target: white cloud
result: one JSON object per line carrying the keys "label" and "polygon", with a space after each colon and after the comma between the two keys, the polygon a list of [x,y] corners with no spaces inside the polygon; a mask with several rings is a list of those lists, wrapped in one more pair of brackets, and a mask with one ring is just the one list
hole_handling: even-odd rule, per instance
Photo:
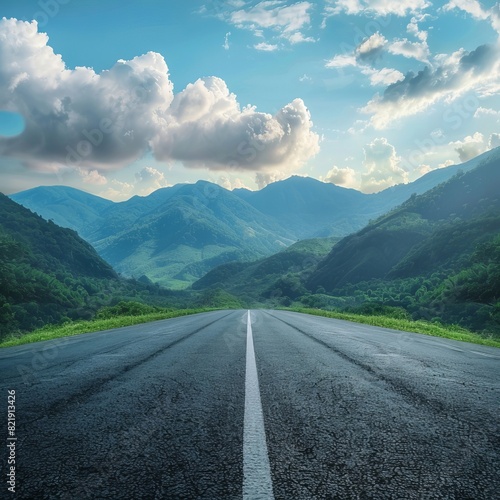
{"label": "white cloud", "polygon": [[269,44],[265,42],[261,42],[259,43],[254,45],[254,48],[257,50],[270,52],[278,50],[278,45],[274,44]]}
{"label": "white cloud", "polygon": [[[264,35],[263,31],[266,29],[272,38],[277,36],[293,44],[316,41],[313,37],[305,36],[301,30],[309,26],[311,21],[309,12],[313,7],[312,3],[305,1],[295,3],[288,5],[279,0],[267,0],[260,2],[248,9],[239,9],[224,17],[225,20],[238,28],[251,30],[255,35],[262,38]],[[277,50],[279,47],[276,43],[272,44],[268,42],[254,45],[257,50]]]}
{"label": "white cloud", "polygon": [[444,11],[449,11],[455,9],[462,10],[472,15],[474,18],[484,20],[488,18],[488,12],[484,11],[480,3],[476,0],[450,0],[443,8]]}
{"label": "white cloud", "polygon": [[144,167],[141,171],[136,173],[132,182],[123,182],[116,179],[111,179],[106,190],[99,192],[99,196],[117,201],[121,201],[126,200],[135,195],[146,196],[159,189],[169,186],[165,178],[163,173],[156,169],[151,167]]}
{"label": "white cloud", "polygon": [[390,15],[403,16],[419,13],[433,4],[426,0],[329,0],[324,14],[328,17],[344,13],[349,15],[366,14],[373,14],[379,16],[386,16]]}
{"label": "white cloud", "polygon": [[135,174],[135,183],[136,193],[142,196],[150,194],[158,189],[166,187],[169,185],[167,181],[164,176],[164,173],[154,168],[150,167],[145,167],[139,172]]}
{"label": "white cloud", "polygon": [[110,184],[107,189],[98,193],[99,196],[115,201],[123,201],[128,199],[134,195],[134,184],[125,182],[122,182],[115,179],[112,179],[109,184]]}
{"label": "white cloud", "polygon": [[328,68],[342,68],[350,66],[357,66],[358,64],[355,55],[336,55],[331,59],[326,62],[325,67]]}
{"label": "white cloud", "polygon": [[225,35],[225,40],[223,45],[222,45],[225,50],[229,50],[230,48],[229,38],[231,34],[231,32],[227,32]]}
{"label": "white cloud", "polygon": [[397,70],[390,68],[375,69],[371,66],[381,54],[388,42],[385,37],[377,32],[366,39],[350,54],[340,54],[335,56],[325,63],[325,67],[340,69],[348,67],[355,67],[370,78],[370,84],[373,86],[383,85],[387,86],[403,79],[404,75]]}
{"label": "white cloud", "polygon": [[361,111],[371,115],[371,123],[375,128],[382,129],[397,119],[422,112],[432,105],[440,101],[452,102],[459,97],[469,91],[473,91],[480,96],[487,94],[493,90],[492,85],[499,85],[500,75],[500,47],[496,45],[483,45],[471,52],[467,52],[462,49],[449,56],[439,56],[434,59],[439,64],[434,68],[426,67],[417,74],[410,72],[401,80],[387,87],[382,95],[375,96]]}
{"label": "white cloud", "polygon": [[361,186],[361,190],[366,193],[372,193],[380,191],[396,184],[405,183],[409,182],[408,173],[400,166],[401,158],[397,156],[394,146],[388,143],[387,138],[378,138],[364,147],[365,160],[364,161],[365,170],[362,175]]}
{"label": "white cloud", "polygon": [[271,0],[259,2],[249,10],[240,10],[236,11],[231,14],[231,21],[238,27],[253,29],[254,25],[263,28],[279,28],[286,32],[292,32],[300,29],[304,26],[310,23],[310,17],[308,12],[311,8],[312,4],[308,2],[300,2],[289,5],[283,5],[282,1]]}
{"label": "white cloud", "polygon": [[488,144],[488,149],[492,149],[495,148],[500,147],[500,134],[498,133],[494,133],[490,135],[490,136]]}
{"label": "white cloud", "polygon": [[491,133],[488,139],[480,132],[477,132],[472,135],[467,136],[462,140],[452,142],[448,145],[452,146],[456,153],[458,153],[460,161],[463,162],[467,161],[493,148],[500,146],[500,134],[496,133]]}
{"label": "white cloud", "polygon": [[15,110],[23,115],[26,123],[26,130],[14,139],[0,141],[0,154],[7,156],[16,156],[34,167],[40,164],[54,163],[67,164],[76,168],[107,170],[120,167],[142,156],[156,130],[156,117],[165,114],[173,98],[173,87],[168,75],[168,68],[162,56],[152,52],[128,61],[119,60],[110,70],[97,74],[90,68],[78,67],[73,70],[67,69],[60,55],[56,55],[48,44],[47,34],[37,32],[37,22],[30,23],[4,18],[0,23],[0,108]]}
{"label": "white cloud", "polygon": [[378,31],[364,41],[358,46],[356,50],[356,54],[357,58],[363,61],[368,60],[372,60],[378,56],[383,49],[387,43],[387,39],[382,35]]}
{"label": "white cloud", "polygon": [[456,9],[466,12],[476,19],[481,20],[488,20],[496,32],[500,34],[500,2],[493,5],[489,10],[485,10],[479,1],[475,0],[450,0],[443,8],[444,11],[450,11]]}
{"label": "white cloud", "polygon": [[328,171],[323,181],[329,183],[349,188],[357,188],[359,185],[354,169],[348,167],[342,168],[335,166],[330,170]]}
{"label": "white cloud", "polygon": [[[187,165],[216,169],[259,170],[298,168],[319,150],[319,138],[312,130],[310,115],[302,100],[296,99],[273,115],[258,112],[252,107],[240,108],[235,95],[230,93],[224,81],[214,77],[199,80],[174,96],[167,65],[161,55],[151,52],[128,61],[120,60],[109,70],[98,73],[89,68],[67,69],[61,57],[55,54],[49,45],[47,35],[37,32],[37,24],[3,19],[0,24],[0,107],[21,113],[26,121],[26,130],[16,138],[0,139],[0,154],[21,159],[27,165],[39,170],[73,168],[98,173],[123,167],[151,150],[156,158],[165,161],[181,160]],[[98,181],[99,177],[89,173],[88,180]]]}
{"label": "white cloud", "polygon": [[312,124],[309,112],[301,99],[296,99],[273,115],[258,112],[252,107],[240,108],[235,95],[230,93],[224,81],[213,76],[199,80],[175,96],[167,117],[161,121],[161,131],[152,141],[153,150],[157,160],[168,160],[174,158],[180,160],[187,166],[199,168],[204,167],[215,170],[267,170],[281,168],[287,170],[300,167],[319,151],[319,138],[312,130]]}
{"label": "white cloud", "polygon": [[479,118],[483,116],[500,117],[500,111],[495,110],[490,108],[486,108],[479,106],[481,107],[478,107],[474,114],[474,118]]}
{"label": "white cloud", "polygon": [[367,67],[362,70],[363,74],[370,76],[370,85],[375,86],[383,85],[385,86],[393,84],[403,79],[404,75],[397,70],[389,68],[384,68],[381,70],[377,70]]}
{"label": "white cloud", "polygon": [[471,136],[465,137],[463,141],[458,141],[451,143],[458,154],[461,162],[467,161],[475,157],[486,150],[483,134],[477,132]]}
{"label": "white cloud", "polygon": [[312,37],[304,37],[304,35],[300,32],[295,32],[288,36],[287,33],[284,37],[292,44],[303,43],[307,42],[312,43],[317,42],[315,41],[317,40]]}
{"label": "white cloud", "polygon": [[391,43],[388,48],[389,52],[395,55],[401,55],[407,58],[413,58],[420,61],[428,63],[430,55],[429,48],[426,41],[420,42],[411,42],[406,38],[396,40]]}
{"label": "white cloud", "polygon": [[430,55],[430,50],[427,41],[428,35],[427,31],[421,30],[419,29],[417,17],[413,17],[407,27],[407,32],[418,39],[418,42],[413,42],[405,38],[401,39],[397,39],[391,42],[388,47],[388,51],[393,54],[415,59],[429,64]]}
{"label": "white cloud", "polygon": [[78,171],[84,183],[88,184],[97,185],[104,185],[108,183],[108,181],[105,176],[101,175],[97,170],[87,170],[79,169]]}

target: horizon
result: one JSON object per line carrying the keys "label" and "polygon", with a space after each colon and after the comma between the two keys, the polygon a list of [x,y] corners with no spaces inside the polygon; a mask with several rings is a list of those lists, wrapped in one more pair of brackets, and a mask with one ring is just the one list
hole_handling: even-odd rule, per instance
{"label": "horizon", "polygon": [[[200,182],[206,182],[230,192],[241,189],[247,190],[253,192],[257,192],[263,190],[269,186],[278,183],[286,181],[292,178],[307,178],[323,184],[329,184],[342,189],[353,190],[366,195],[375,195],[399,186],[411,184],[423,178],[435,170],[424,173],[419,177],[410,182],[395,184],[375,193],[365,193],[358,189],[339,185],[325,180],[315,178],[307,175],[293,174],[285,178],[273,181],[260,188],[251,189],[247,187],[235,187],[229,188],[212,181],[205,179],[198,179],[193,181],[181,182],[166,186],[160,187],[146,194],[132,194],[129,198],[117,200],[103,196],[102,194],[97,194],[83,188],[62,184],[42,185],[11,193],[2,193],[10,197],[29,191],[40,188],[45,188],[64,187],[74,189],[116,203],[121,203],[126,202],[135,197],[146,198],[154,193],[163,189],[167,189],[181,185],[194,185]],[[500,146],[475,156],[465,162],[446,166],[440,169],[446,169],[452,167],[456,167],[467,163],[496,150],[500,151]]]}
{"label": "horizon", "polygon": [[[157,0],[149,0],[149,8],[121,5],[115,0],[82,4],[54,1],[52,11],[37,0],[29,0],[20,4],[5,6],[0,24],[0,133],[0,184],[7,195],[44,185],[67,185],[113,201],[124,201],[136,195],[145,196],[163,187],[205,180],[230,190],[237,188],[261,189],[272,182],[299,175],[366,193],[380,192],[392,186],[412,182],[431,171],[466,161],[500,145],[500,42],[500,7],[473,0],[469,2],[451,0],[434,6],[425,1],[409,4],[386,0],[370,8],[340,0],[319,2],[245,2],[241,0],[162,4]],[[24,119],[25,129],[18,135]]]}

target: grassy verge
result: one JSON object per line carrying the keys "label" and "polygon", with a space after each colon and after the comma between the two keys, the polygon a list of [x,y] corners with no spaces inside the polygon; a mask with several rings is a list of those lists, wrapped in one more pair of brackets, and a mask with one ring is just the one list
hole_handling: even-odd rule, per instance
{"label": "grassy verge", "polygon": [[371,316],[348,313],[337,312],[306,308],[289,308],[285,310],[330,318],[340,319],[360,323],[409,332],[413,332],[433,336],[441,337],[461,341],[496,347],[500,347],[500,340],[485,337],[460,327],[443,325],[433,323],[424,321],[414,321],[403,319],[398,319],[385,316]]}
{"label": "grassy verge", "polygon": [[197,309],[182,309],[165,312],[158,312],[149,314],[130,316],[118,316],[106,319],[99,319],[87,321],[79,321],[68,323],[61,325],[48,325],[38,330],[23,335],[18,337],[13,336],[0,342],[0,348],[20,345],[47,340],[76,335],[84,333],[94,332],[135,325],[159,320],[166,319],[199,313],[213,311],[213,308],[199,308]]}

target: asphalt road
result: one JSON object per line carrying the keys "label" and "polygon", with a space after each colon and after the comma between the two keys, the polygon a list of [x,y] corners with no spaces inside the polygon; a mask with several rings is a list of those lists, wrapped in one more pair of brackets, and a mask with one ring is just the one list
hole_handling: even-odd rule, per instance
{"label": "asphalt road", "polygon": [[[270,498],[283,499],[500,499],[500,350],[492,348],[281,311],[251,311],[251,327],[247,327],[248,311],[220,311],[0,350],[1,413],[4,444],[15,442],[15,495],[8,491],[7,462],[11,448],[2,445],[0,498],[62,499],[111,498],[182,499]],[[15,441],[6,441],[8,390],[15,391]],[[254,358],[248,350],[253,344]]]}

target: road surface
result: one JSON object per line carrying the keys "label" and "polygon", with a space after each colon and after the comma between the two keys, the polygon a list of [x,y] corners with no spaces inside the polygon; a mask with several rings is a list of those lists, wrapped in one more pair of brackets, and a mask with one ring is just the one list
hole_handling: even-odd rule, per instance
{"label": "road surface", "polygon": [[[260,311],[220,311],[0,350],[0,377],[4,438],[0,498],[61,499],[111,498],[184,499],[475,499],[500,499],[500,350],[487,347],[288,312]],[[7,415],[8,391],[16,391],[10,400],[15,429],[9,442]],[[7,459],[14,459],[15,495],[8,490]]]}

